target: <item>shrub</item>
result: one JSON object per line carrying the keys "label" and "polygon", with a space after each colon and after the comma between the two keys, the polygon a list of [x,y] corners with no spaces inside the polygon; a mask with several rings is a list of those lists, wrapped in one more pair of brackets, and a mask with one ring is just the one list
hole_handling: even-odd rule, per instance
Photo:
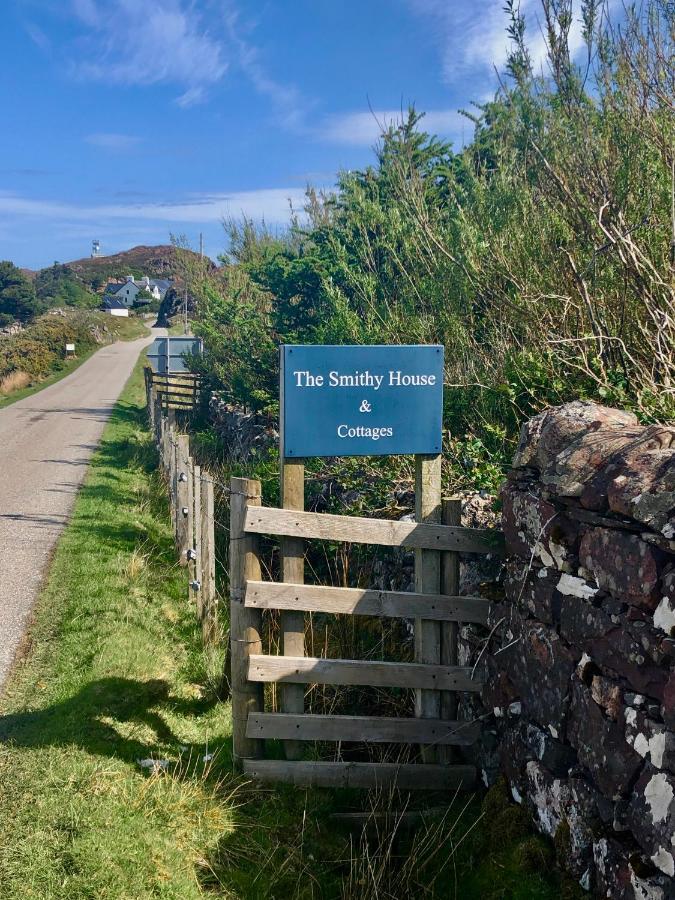
{"label": "shrub", "polygon": [[7,337],[0,341],[0,378],[4,379],[18,372],[28,375],[31,379],[43,377],[59,368],[65,355],[65,343],[75,343],[78,352],[85,352],[96,344],[92,330],[93,320],[88,313],[72,313],[66,316],[50,314],[42,316],[18,334]]}
{"label": "shrub", "polygon": [[16,370],[0,379],[0,395],[7,396],[28,386],[32,380],[30,375],[27,372]]}

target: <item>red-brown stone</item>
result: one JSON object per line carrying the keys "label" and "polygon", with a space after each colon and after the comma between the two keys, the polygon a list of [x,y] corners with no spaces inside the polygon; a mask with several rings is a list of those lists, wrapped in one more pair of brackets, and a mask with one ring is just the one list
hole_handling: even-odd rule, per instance
{"label": "red-brown stone", "polygon": [[659,592],[659,579],[663,558],[659,550],[649,545],[636,535],[604,528],[595,528],[587,531],[582,538],[579,553],[580,565],[586,573],[591,575],[599,587],[630,603],[651,611],[657,606]]}

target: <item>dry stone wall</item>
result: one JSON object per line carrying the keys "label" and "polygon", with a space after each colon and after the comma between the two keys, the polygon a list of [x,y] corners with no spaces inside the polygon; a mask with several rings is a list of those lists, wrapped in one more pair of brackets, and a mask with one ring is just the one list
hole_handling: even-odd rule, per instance
{"label": "dry stone wall", "polygon": [[528,806],[539,829],[554,838],[561,859],[587,890],[614,900],[664,900],[675,897],[675,433],[675,428],[640,425],[633,414],[577,401],[539,414],[524,426],[513,467],[503,490],[503,518],[507,547],[504,602],[493,604],[490,626],[494,629],[484,703],[494,714],[499,740],[499,762],[516,800]]}

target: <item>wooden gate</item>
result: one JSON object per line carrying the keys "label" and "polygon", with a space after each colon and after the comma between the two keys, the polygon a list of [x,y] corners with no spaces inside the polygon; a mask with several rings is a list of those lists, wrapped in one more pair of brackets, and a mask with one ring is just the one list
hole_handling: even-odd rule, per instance
{"label": "wooden gate", "polygon": [[[480,597],[458,596],[459,553],[503,554],[503,535],[498,531],[463,528],[455,524],[430,524],[344,516],[262,507],[259,481],[234,477],[231,482],[230,563],[233,751],[244,772],[257,779],[318,786],[377,787],[392,785],[402,789],[473,788],[476,776],[474,766],[449,764],[446,747],[472,744],[478,736],[478,724],[456,721],[456,692],[481,690],[481,678],[470,668],[457,665],[457,623],[487,623],[488,601]],[[282,566],[284,583],[262,581],[259,536],[272,534],[282,539],[282,553],[296,559],[303,554],[303,541],[308,539],[415,548],[417,570],[437,569],[441,593],[427,591],[424,578],[416,577],[416,593],[294,584],[293,567]],[[284,644],[284,655],[263,655],[261,639],[263,610],[278,610],[298,616],[315,612],[415,619],[415,663],[305,657],[302,641]],[[306,714],[303,709],[304,686],[308,684],[359,685],[416,689],[415,718]],[[301,760],[301,741],[345,741],[420,745],[421,763],[329,762]],[[265,712],[263,683],[276,682],[295,690],[290,702],[283,703],[284,712]],[[265,759],[265,739],[283,740],[286,760]],[[443,522],[458,522],[458,499],[443,504]]]}
{"label": "wooden gate", "polygon": [[179,372],[164,374],[154,372],[147,365],[144,370],[147,400],[147,404],[152,421],[157,406],[160,411],[179,410],[190,411],[198,405],[202,395],[202,376],[198,374],[189,372]]}

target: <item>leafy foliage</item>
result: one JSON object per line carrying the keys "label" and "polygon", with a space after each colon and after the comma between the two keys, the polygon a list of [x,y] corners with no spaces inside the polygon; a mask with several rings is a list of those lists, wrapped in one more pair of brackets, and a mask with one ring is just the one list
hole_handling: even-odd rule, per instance
{"label": "leafy foliage", "polygon": [[95,308],[101,300],[92,291],[85,287],[75,273],[69,266],[55,262],[52,267],[41,270],[37,275],[35,281],[35,288],[37,296],[46,307],[64,306],[73,306],[83,308]]}
{"label": "leafy foliage", "polygon": [[0,378],[18,370],[25,372],[38,380],[58,368],[65,356],[65,343],[70,342],[76,343],[78,352],[84,352],[96,344],[91,328],[91,323],[86,316],[64,316],[45,315],[19,333],[2,340],[0,344]]}
{"label": "leafy foliage", "polygon": [[36,295],[35,289],[31,281],[24,275],[22,271],[9,261],[0,261],[0,314],[3,323],[8,324],[12,321],[26,322],[44,309]]}
{"label": "leafy foliage", "polygon": [[541,0],[543,30],[548,46],[548,75],[535,75],[527,49],[525,25],[517,3],[506,3],[506,24],[512,44],[505,80],[493,100],[474,109],[475,138],[462,152],[424,132],[424,117],[414,109],[383,132],[373,165],[362,171],[340,172],[335,191],[327,195],[308,190],[305,223],[294,217],[288,231],[278,235],[249,221],[228,224],[229,248],[222,276],[201,281],[196,327],[208,351],[203,366],[227,397],[256,409],[274,410],[277,391],[276,347],[280,342],[353,343],[442,342],[446,348],[445,422],[463,457],[474,457],[479,481],[492,483],[511,454],[520,421],[545,406],[581,397],[632,408],[646,421],[670,419],[675,413],[675,296],[671,253],[675,78],[671,64],[675,21],[665,0],[649,0],[637,10],[628,7],[621,30],[615,30],[597,0],[584,0],[580,10],[587,54],[580,64],[571,52],[572,4]]}

